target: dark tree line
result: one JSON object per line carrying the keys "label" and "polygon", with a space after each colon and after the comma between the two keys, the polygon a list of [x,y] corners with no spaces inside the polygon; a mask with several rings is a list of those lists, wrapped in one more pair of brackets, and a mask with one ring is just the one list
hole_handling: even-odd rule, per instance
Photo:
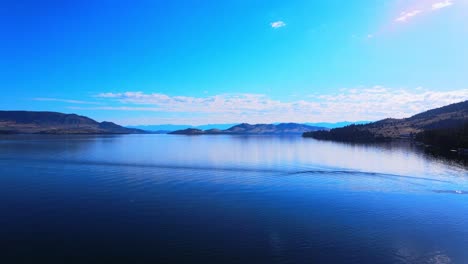
{"label": "dark tree line", "polygon": [[432,145],[441,148],[445,149],[449,149],[468,148],[468,121],[464,125],[452,128],[427,130],[416,134],[416,140],[424,143],[428,145]]}
{"label": "dark tree line", "polygon": [[332,129],[329,131],[323,131],[307,132],[302,135],[305,137],[311,137],[316,139],[327,140],[345,141],[354,142],[372,142],[386,140],[383,138],[377,137],[372,133],[368,130],[364,128],[364,125],[353,125],[355,124],[344,127]]}

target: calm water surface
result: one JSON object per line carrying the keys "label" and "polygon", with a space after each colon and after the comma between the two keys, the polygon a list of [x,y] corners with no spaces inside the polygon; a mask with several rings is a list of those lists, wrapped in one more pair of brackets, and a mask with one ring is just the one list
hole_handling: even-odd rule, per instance
{"label": "calm water surface", "polygon": [[317,141],[300,137],[238,136],[201,136],[139,135],[107,136],[21,136],[0,136],[0,263],[389,263],[468,263],[468,170],[459,164],[429,157],[416,147],[407,144],[355,145]]}

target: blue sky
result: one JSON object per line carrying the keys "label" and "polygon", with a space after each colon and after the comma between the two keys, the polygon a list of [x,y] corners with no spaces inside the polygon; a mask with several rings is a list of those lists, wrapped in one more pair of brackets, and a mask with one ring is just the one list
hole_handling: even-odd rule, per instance
{"label": "blue sky", "polygon": [[0,2],[0,78],[2,82],[0,108],[4,110],[44,110],[83,114],[101,121],[107,120],[126,125],[157,124],[192,124],[249,122],[254,123],[376,120],[387,117],[402,117],[435,107],[468,99],[468,0],[329,0],[325,1],[299,0],[174,1],[36,1],[8,0]]}

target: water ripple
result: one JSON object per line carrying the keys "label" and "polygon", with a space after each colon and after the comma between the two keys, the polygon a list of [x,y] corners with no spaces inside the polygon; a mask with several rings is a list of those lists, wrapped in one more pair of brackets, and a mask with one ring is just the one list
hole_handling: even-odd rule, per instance
{"label": "water ripple", "polygon": [[[101,161],[79,160],[53,159],[22,159],[23,162],[29,162],[61,164],[97,166],[128,167],[163,169],[186,170],[214,171],[239,172],[264,173],[273,173],[281,175],[300,175],[304,174],[313,175],[340,175],[367,176],[378,177],[392,180],[403,179],[435,182],[444,183],[453,183],[449,181],[424,177],[422,177],[376,172],[372,172],[356,170],[325,170],[321,169],[303,170],[298,171],[293,168],[289,169],[283,167],[279,168],[265,168],[243,167],[228,167],[206,166],[175,165],[171,164],[157,164],[139,163],[121,162]],[[18,160],[13,158],[1,158],[0,160]],[[439,193],[444,191],[435,191]]]}

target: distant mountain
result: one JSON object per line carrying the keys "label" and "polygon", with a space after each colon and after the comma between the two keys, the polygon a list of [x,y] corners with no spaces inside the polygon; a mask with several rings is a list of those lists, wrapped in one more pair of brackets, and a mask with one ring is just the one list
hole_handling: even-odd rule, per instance
{"label": "distant mountain", "polygon": [[169,134],[180,135],[197,135],[208,134],[208,133],[200,129],[192,128],[186,128],[188,129],[179,130],[170,132]]}
{"label": "distant mountain", "polygon": [[19,133],[26,134],[106,134],[122,134],[145,133],[143,130],[126,128],[111,122],[102,122],[100,123],[87,117],[74,114],[66,114],[55,112],[12,111],[0,111],[0,134],[15,134]]}
{"label": "distant mountain", "polygon": [[170,132],[173,131],[182,130],[190,128],[204,130],[214,129],[218,129],[222,130],[227,129],[238,124],[209,124],[197,126],[187,125],[178,125],[165,124],[161,125],[147,125],[131,126],[127,126],[128,128],[132,128],[141,129],[147,131],[155,132],[164,131]]}
{"label": "distant mountain", "polygon": [[137,126],[125,126],[128,128],[141,129],[147,131],[166,131],[170,132],[172,131],[184,129],[192,127],[188,125],[139,125]]}
{"label": "distant mountain", "polygon": [[203,130],[194,128],[188,128],[183,130],[179,130],[171,132],[170,134],[195,135],[212,134],[223,134],[246,135],[268,135],[301,134],[308,131],[312,131],[323,130],[327,128],[321,127],[310,126],[306,125],[293,123],[267,124],[257,124],[253,125],[245,123],[241,123],[243,124],[236,125],[224,130],[216,129]]}
{"label": "distant mountain", "polygon": [[432,130],[443,130],[458,129],[464,127],[468,121],[468,101],[464,101],[439,108],[426,111],[408,118],[400,119],[394,119],[390,118],[375,122],[363,125],[352,125],[341,128],[332,129],[329,131],[321,131],[304,133],[303,137],[311,137],[319,139],[346,141],[373,141],[386,140],[398,138],[413,138],[419,133]]}
{"label": "distant mountain", "polygon": [[[214,129],[225,130],[239,124],[235,123],[230,124],[209,124],[197,126],[187,125],[173,125],[169,124],[157,125],[149,125],[127,126],[129,128],[143,129],[142,130],[161,133],[166,131],[169,132],[173,131],[189,129],[189,128],[194,129],[207,130]],[[303,123],[306,125],[315,127],[330,128],[328,129],[342,127],[353,124],[366,124],[371,122],[369,121],[359,121],[353,122],[343,121],[345,122],[328,123],[324,122],[318,123]],[[273,123],[276,125],[281,123]]]}

